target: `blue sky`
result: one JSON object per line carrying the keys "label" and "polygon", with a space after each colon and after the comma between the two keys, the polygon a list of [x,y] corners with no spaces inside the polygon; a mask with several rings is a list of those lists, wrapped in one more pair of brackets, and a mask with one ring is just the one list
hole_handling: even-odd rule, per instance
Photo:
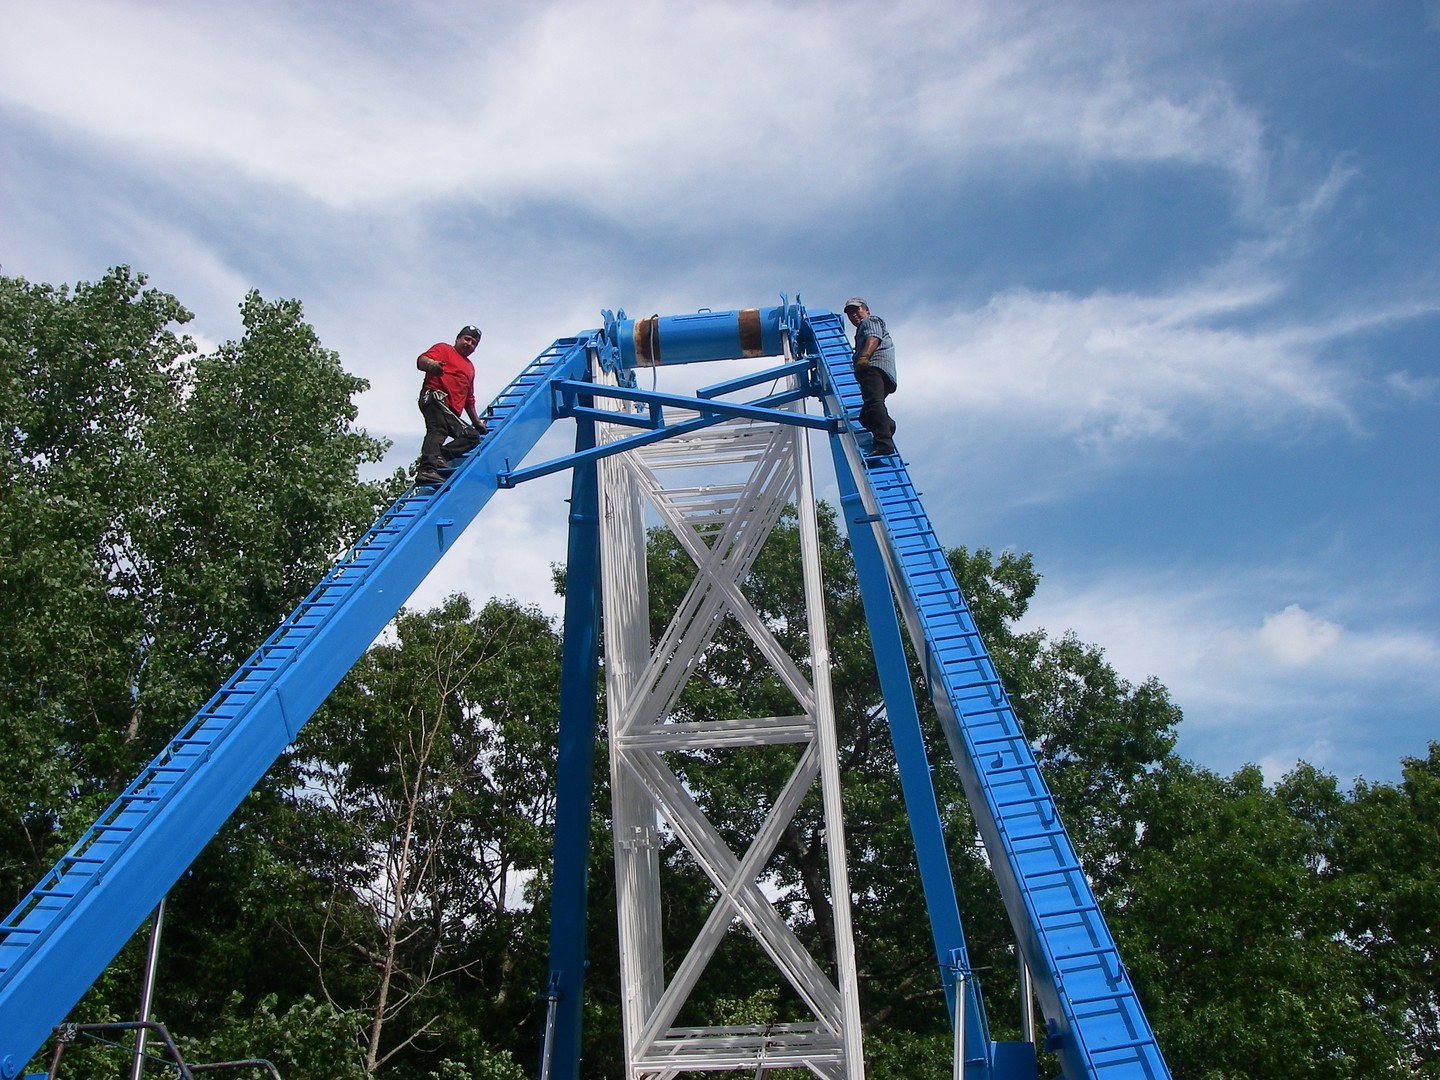
{"label": "blue sky", "polygon": [[[1098,644],[1127,679],[1160,678],[1186,713],[1179,752],[1222,773],[1255,761],[1274,779],[1303,757],[1342,779],[1390,780],[1440,732],[1440,10],[1435,1],[1128,3],[921,2],[467,3],[428,0],[315,4],[0,0],[0,271],[42,282],[89,280],[124,262],[188,304],[201,348],[239,334],[237,304],[248,289],[301,299],[322,340],[373,386],[360,400],[362,425],[396,442],[388,466],[409,462],[419,440],[413,356],[470,320],[483,326],[481,397],[490,397],[551,339],[597,325],[602,307],[649,315],[770,304],[783,292],[827,308],[858,292],[888,321],[899,350],[898,441],[945,544],[1031,551],[1044,578],[1029,623]],[[555,611],[547,567],[563,557],[564,483],[557,479],[506,493],[416,597],[513,595]]]}

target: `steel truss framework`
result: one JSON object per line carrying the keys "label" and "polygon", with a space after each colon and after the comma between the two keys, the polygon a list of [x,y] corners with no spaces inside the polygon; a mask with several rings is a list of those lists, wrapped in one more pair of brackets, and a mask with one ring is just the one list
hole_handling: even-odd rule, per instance
{"label": "steel truss framework", "polygon": [[[860,397],[842,317],[782,300],[780,307],[630,320],[604,312],[605,328],[554,341],[494,399],[489,433],[441,485],[406,490],[0,924],[0,1080],[15,1076],[467,526],[497,492],[546,473],[573,471],[560,701],[551,939],[543,1078],[579,1077],[600,609],[605,606],[627,1057],[631,1077],[802,1065],[820,1077],[859,1077],[862,1065],[812,488],[803,432],[827,432],[929,913],[940,980],[955,1024],[954,1076],[970,1080],[1034,1080],[1033,1044],[991,1042],[968,959],[896,617],[899,608],[1044,1014],[1045,1042],[1070,1080],[1165,1080],[1169,1074],[1102,914],[903,459],[862,460],[868,441],[858,424]],[[839,941],[833,982],[767,902],[763,880],[777,834],[818,778],[829,837],[830,890]],[[812,1022],[768,1030],[676,1026],[720,937],[742,926],[811,1013]],[[795,699],[795,714],[714,724],[672,716],[688,669],[725,619],[741,624]],[[738,854],[721,842],[674,766],[680,754],[718,754],[737,744],[798,757],[749,846]],[[811,656],[787,657],[744,598],[741,581],[787,500],[798,506]],[[660,951],[657,840],[681,840],[718,897],[710,919],[667,984]],[[647,512],[670,528],[696,564],[695,581],[660,643],[649,648],[644,532]],[[636,368],[727,359],[784,356],[781,366],[681,396],[634,389]],[[541,464],[516,468],[559,419],[575,420],[575,453]],[[723,397],[752,387],[760,396],[740,404]],[[804,399],[823,401],[823,416],[802,413]],[[730,478],[696,482],[713,467]]]}
{"label": "steel truss framework", "polygon": [[[670,1078],[684,1072],[802,1067],[827,1080],[858,1080],[863,1070],[836,741],[812,488],[805,434],[795,426],[738,418],[605,458],[600,471],[602,571],[606,640],[606,677],[626,1064],[630,1078]],[[738,926],[748,932],[809,1012],[810,1021],[764,1026],[677,1026],[675,1022],[720,944]],[[766,894],[762,880],[784,831],[817,781],[821,789],[837,956],[813,959]],[[796,714],[731,720],[678,720],[673,713],[696,661],[727,617],[737,621],[796,702]],[[718,755],[737,748],[765,747],[796,759],[788,780],[770,799],[763,823],[744,852],[732,852],[671,764],[686,754]],[[788,504],[800,508],[801,554],[810,654],[800,660],[788,655],[743,593],[742,583]],[[657,849],[664,833],[677,837],[715,890],[710,915],[666,986],[660,909],[663,884]],[[659,640],[650,648],[650,609],[644,562],[647,508],[676,539],[695,566],[694,580]],[[628,429],[604,424],[600,442],[626,436]]]}

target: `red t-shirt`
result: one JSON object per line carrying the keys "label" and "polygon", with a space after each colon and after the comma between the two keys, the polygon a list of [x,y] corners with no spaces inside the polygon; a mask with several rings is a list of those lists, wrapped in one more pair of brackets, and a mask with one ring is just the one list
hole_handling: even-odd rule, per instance
{"label": "red t-shirt", "polygon": [[439,361],[444,369],[439,373],[427,372],[423,384],[423,389],[442,392],[454,413],[458,416],[464,415],[467,408],[474,408],[475,401],[473,389],[474,375],[474,365],[469,359],[459,354],[452,345],[443,342],[433,345],[421,357]]}

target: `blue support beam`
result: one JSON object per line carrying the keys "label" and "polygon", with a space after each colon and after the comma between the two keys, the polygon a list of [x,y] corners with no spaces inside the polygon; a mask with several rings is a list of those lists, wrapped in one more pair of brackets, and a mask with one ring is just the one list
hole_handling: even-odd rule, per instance
{"label": "blue support beam", "polygon": [[[990,1080],[993,1072],[992,1046],[976,980],[972,976],[940,816],[887,571],[873,528],[874,518],[866,512],[840,437],[830,440],[840,491],[841,508],[848,534],[900,780],[930,922],[938,969],[953,1023],[963,1021],[967,1032],[964,1080]],[[957,1002],[957,976],[964,974],[963,989]]]}
{"label": "blue support beam", "polygon": [[[541,996],[552,1002],[553,1022],[547,1024],[547,1045],[542,1048],[542,1080],[577,1080],[580,1068],[590,832],[593,783],[593,755],[597,729],[600,593],[599,508],[597,467],[593,459],[577,463],[573,473],[564,608],[564,626],[557,749],[556,796],[548,979]],[[576,442],[577,453],[595,445],[595,424],[587,419],[579,421]]]}
{"label": "blue support beam", "polygon": [[[789,376],[796,371],[814,373],[814,362],[804,362],[775,369],[714,388],[703,389],[694,397],[619,387],[602,387],[591,383],[562,380],[554,384],[556,416],[590,420],[644,429],[646,433],[578,450],[574,453],[501,475],[498,482],[505,489],[573,467],[582,462],[592,462],[734,419],[747,419],[834,432],[837,421],[778,407],[813,395],[814,380],[810,380],[811,389],[797,388],[780,391],[743,404],[715,401],[713,395]],[[596,408],[594,400],[601,398],[647,405],[645,414]],[[667,423],[664,412],[665,406],[701,415],[676,423]]]}
{"label": "blue support beam", "polygon": [[413,488],[395,502],[335,565],[317,587],[146,768],[0,925],[0,1080],[15,1076],[292,740],[301,727],[497,490],[497,476],[509,463],[523,458],[554,421],[550,381],[584,374],[593,345],[591,336],[558,340],[531,363],[492,404],[493,429],[440,488]]}

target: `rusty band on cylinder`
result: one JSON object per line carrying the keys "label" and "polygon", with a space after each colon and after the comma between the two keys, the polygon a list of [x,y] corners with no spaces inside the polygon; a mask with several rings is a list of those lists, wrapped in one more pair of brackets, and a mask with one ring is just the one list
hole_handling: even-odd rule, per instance
{"label": "rusty band on cylinder", "polygon": [[739,336],[740,356],[745,358],[764,356],[763,345],[762,325],[759,308],[750,308],[737,311]]}
{"label": "rusty band on cylinder", "polygon": [[658,335],[658,314],[650,317],[637,320],[634,324],[633,335],[635,354],[635,367],[652,367],[660,365],[660,345]]}

